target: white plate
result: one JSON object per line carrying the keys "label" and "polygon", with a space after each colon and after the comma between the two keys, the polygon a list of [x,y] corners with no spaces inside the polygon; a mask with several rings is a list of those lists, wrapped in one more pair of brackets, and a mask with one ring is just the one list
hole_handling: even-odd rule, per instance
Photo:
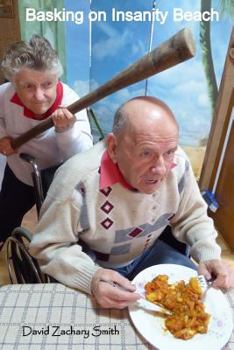
{"label": "white plate", "polygon": [[[219,290],[210,288],[207,293],[205,302],[206,310],[211,316],[207,334],[198,334],[188,340],[183,340],[175,338],[170,332],[165,330],[164,323],[164,319],[155,316],[136,305],[136,304],[129,307],[129,311],[132,321],[139,333],[150,343],[157,349],[162,350],[166,350],[170,349],[177,350],[220,350],[228,341],[232,332],[232,313],[228,302],[224,294]],[[183,266],[170,264],[163,264],[150,267],[142,271],[135,277],[133,281],[137,288],[143,290],[144,285],[160,274],[165,274],[169,276],[169,282],[173,283],[179,280],[183,280],[187,282],[193,276],[197,275],[196,271]]]}

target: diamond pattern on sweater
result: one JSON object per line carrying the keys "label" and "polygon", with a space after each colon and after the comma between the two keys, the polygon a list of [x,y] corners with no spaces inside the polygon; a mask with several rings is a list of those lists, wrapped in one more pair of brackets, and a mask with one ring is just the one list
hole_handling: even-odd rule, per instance
{"label": "diamond pattern on sweater", "polygon": [[134,229],[128,234],[128,236],[133,237],[133,238],[138,236],[138,235],[144,230],[138,227]]}
{"label": "diamond pattern on sweater", "polygon": [[100,192],[102,193],[107,197],[108,197],[112,190],[112,188],[110,187],[106,187],[105,189],[101,189]]}
{"label": "diamond pattern on sweater", "polygon": [[106,201],[101,207],[101,208],[106,214],[110,213],[114,206],[108,201]]}
{"label": "diamond pattern on sweater", "polygon": [[137,228],[141,230],[142,231],[138,233],[138,237],[144,237],[160,229],[161,229],[161,232],[169,223],[168,218],[169,218],[174,214],[170,213],[166,213],[159,217],[153,224],[147,223],[143,224],[137,227],[132,227],[120,230],[115,231],[115,243],[121,243],[126,242],[128,241],[130,237],[135,237],[131,235],[132,232],[134,236],[134,232]]}
{"label": "diamond pattern on sweater", "polygon": [[112,226],[113,222],[110,218],[107,218],[101,222],[101,225],[106,229],[108,229]]}

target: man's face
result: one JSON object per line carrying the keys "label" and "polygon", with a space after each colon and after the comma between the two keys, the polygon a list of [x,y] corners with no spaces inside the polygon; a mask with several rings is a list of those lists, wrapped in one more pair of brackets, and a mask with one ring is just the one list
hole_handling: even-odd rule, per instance
{"label": "man's face", "polygon": [[56,98],[56,88],[58,80],[57,75],[52,73],[48,71],[37,71],[32,69],[24,68],[17,73],[16,72],[13,82],[15,86],[16,91],[19,97],[23,103],[26,107],[37,115],[41,115],[47,112],[47,111],[53,104]]}
{"label": "man's face", "polygon": [[114,135],[110,136],[114,138],[115,146],[115,155],[114,160],[117,164],[126,181],[133,187],[140,192],[150,194],[156,191],[164,180],[173,166],[174,154],[177,148],[178,140],[178,129],[174,122],[167,123],[160,120],[147,119],[142,115],[141,125],[135,127],[123,132],[120,136],[115,137]]}

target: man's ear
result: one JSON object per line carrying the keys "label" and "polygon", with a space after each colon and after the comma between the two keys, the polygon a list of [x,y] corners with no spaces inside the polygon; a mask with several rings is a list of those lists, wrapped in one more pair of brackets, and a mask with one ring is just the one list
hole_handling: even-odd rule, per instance
{"label": "man's ear", "polygon": [[113,162],[114,163],[116,164],[117,162],[117,153],[116,155],[117,147],[117,141],[116,137],[113,133],[109,133],[107,137],[106,143],[107,147],[107,151],[109,155],[109,156]]}

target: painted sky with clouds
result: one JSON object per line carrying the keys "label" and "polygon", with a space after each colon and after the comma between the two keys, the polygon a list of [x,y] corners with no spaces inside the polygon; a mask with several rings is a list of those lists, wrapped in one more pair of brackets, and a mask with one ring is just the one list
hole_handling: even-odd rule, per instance
{"label": "painted sky with clouds", "polygon": [[[111,17],[112,8],[123,11],[149,11],[152,6],[152,1],[146,0],[92,0],[91,11],[106,11],[107,21],[92,22],[91,49],[91,61],[89,56],[90,38],[90,26],[87,16],[89,9],[89,1],[85,0],[74,1],[70,0],[65,0],[65,6],[67,10],[82,11],[86,13],[85,20],[82,25],[77,25],[71,22],[66,22],[66,27],[68,83],[77,90],[80,95],[86,94],[89,90],[93,90],[110,79],[116,74],[147,53],[149,46],[151,22],[112,22]],[[200,0],[190,1],[186,0],[166,1],[160,0],[156,2],[156,7],[162,11],[169,11],[169,16],[164,25],[155,22],[152,48],[156,47],[180,30],[185,27],[190,27],[197,43],[197,52],[195,58],[173,68],[165,71],[149,79],[148,84],[148,94],[156,96],[164,100],[173,110],[179,122],[181,133],[181,143],[189,145],[199,145],[200,140],[208,135],[211,123],[211,108],[208,96],[205,76],[201,58],[201,50],[199,44],[199,22],[191,21],[174,22],[172,18],[173,6],[190,11],[200,11]],[[145,93],[145,82],[143,81],[116,93],[95,104],[93,108],[105,133],[110,131],[114,112],[120,104],[132,97]],[[217,80],[219,85],[222,73],[233,22],[227,18],[223,18],[218,22],[211,22],[212,50]],[[220,12],[220,0],[213,0],[212,7]]]}

